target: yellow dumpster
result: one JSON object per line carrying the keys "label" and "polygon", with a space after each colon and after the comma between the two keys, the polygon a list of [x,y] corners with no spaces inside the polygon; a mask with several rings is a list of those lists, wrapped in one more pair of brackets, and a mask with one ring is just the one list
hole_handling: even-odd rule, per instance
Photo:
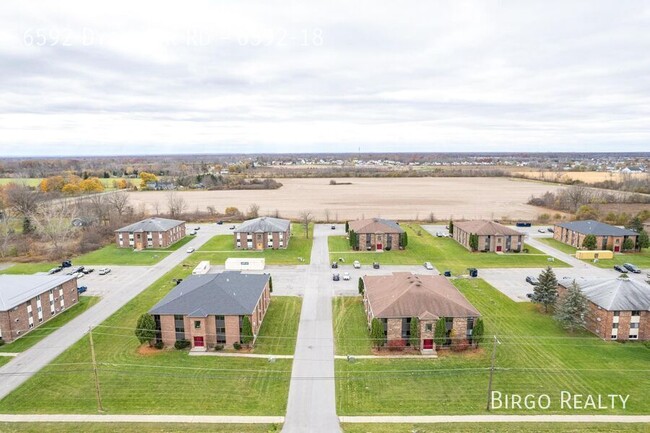
{"label": "yellow dumpster", "polygon": [[588,260],[597,259],[613,259],[614,255],[612,251],[608,250],[578,250],[575,255],[577,259],[590,259]]}

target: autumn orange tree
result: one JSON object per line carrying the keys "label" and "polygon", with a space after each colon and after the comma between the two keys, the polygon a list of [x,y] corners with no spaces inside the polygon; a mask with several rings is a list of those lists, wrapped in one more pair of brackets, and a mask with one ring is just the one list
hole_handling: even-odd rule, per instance
{"label": "autumn orange tree", "polygon": [[139,176],[141,180],[140,184],[141,188],[146,188],[148,182],[156,182],[158,179],[156,175],[152,173],[146,172],[142,171],[144,172],[140,172]]}

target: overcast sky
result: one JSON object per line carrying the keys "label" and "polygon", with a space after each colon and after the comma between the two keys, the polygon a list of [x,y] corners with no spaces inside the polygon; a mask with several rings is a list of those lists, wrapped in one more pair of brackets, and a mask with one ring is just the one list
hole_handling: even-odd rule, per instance
{"label": "overcast sky", "polygon": [[398,1],[311,2],[271,1],[127,1],[88,2],[3,0],[0,6],[0,148],[2,156],[52,155],[268,152],[393,151],[647,151],[650,147],[650,1],[631,1]]}

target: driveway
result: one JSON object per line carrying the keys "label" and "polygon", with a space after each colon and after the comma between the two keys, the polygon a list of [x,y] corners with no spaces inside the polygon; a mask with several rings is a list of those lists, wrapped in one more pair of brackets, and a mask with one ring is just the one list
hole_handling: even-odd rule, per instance
{"label": "driveway", "polygon": [[[211,225],[203,225],[197,236],[188,243],[186,247],[171,253],[157,264],[149,267],[138,267],[128,271],[120,272],[121,267],[103,283],[99,283],[99,276],[97,276],[97,293],[103,296],[102,300],[90,309],[74,319],[42,340],[31,348],[23,352],[8,363],[0,368],[0,375],[3,379],[0,383],[0,399],[5,397],[86,334],[89,327],[98,325],[149,286],[185,259],[189,255],[184,251],[189,247],[198,248],[210,239],[217,231],[215,223]],[[94,281],[94,275],[85,282],[85,278],[81,280],[82,285],[91,285],[84,283]]]}

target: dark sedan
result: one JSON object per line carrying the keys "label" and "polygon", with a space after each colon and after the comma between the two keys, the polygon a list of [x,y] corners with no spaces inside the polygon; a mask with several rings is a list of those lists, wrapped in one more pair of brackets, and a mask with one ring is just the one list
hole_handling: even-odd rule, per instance
{"label": "dark sedan", "polygon": [[628,272],[628,271],[624,266],[620,265],[615,265],[614,268],[617,271],[621,273],[627,274]]}

